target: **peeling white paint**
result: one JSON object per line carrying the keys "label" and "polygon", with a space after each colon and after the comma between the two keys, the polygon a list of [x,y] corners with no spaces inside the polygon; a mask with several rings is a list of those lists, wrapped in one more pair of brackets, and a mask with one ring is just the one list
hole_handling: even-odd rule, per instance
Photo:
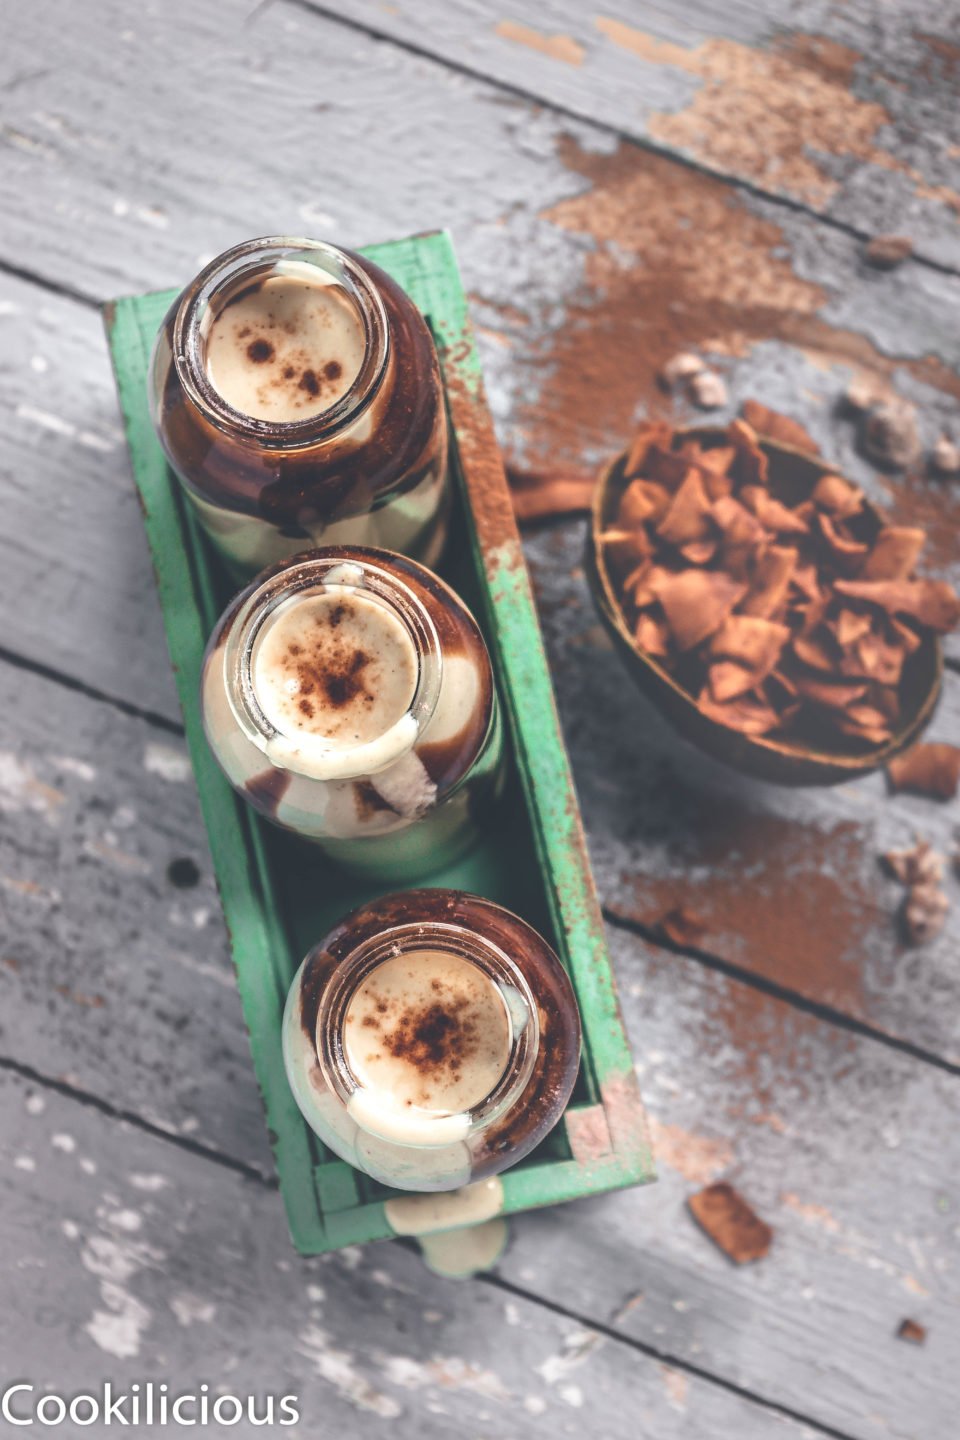
{"label": "peeling white paint", "polygon": [[14,1160],[14,1168],[29,1173],[36,1171],[36,1163],[32,1156],[25,1155],[17,1155]]}
{"label": "peeling white paint", "polygon": [[72,1136],[66,1133],[56,1133],[50,1137],[51,1147],[69,1155],[76,1150],[76,1141]]}
{"label": "peeling white paint", "polygon": [[143,761],[145,768],[150,772],[171,783],[185,783],[190,779],[191,769],[188,757],[184,750],[159,742],[150,742],[145,746]]}
{"label": "peeling white paint", "polygon": [[105,1216],[106,1221],[111,1227],[122,1230],[128,1233],[136,1233],[142,1226],[142,1217],[137,1211],[126,1209],[109,1213]]}
{"label": "peeling white paint", "polygon": [[101,1296],[109,1309],[96,1311],[84,1327],[85,1331],[100,1349],[118,1358],[125,1359],[139,1355],[142,1332],[150,1322],[150,1313],[144,1305],[121,1287],[109,1282],[101,1282]]}
{"label": "peeling white paint", "polygon": [[209,1324],[214,1320],[216,1313],[216,1304],[189,1291],[183,1291],[171,1296],[168,1303],[179,1324],[184,1327],[189,1327],[194,1324]]}
{"label": "peeling white paint", "polygon": [[83,1328],[100,1349],[119,1358],[131,1358],[139,1354],[141,1336],[153,1317],[146,1305],[126,1288],[127,1281],[142,1269],[159,1266],[166,1257],[163,1252],[145,1243],[99,1234],[89,1236],[81,1252],[81,1262],[86,1270],[98,1279],[101,1300],[105,1308],[96,1310]]}
{"label": "peeling white paint", "polygon": [[14,812],[29,811],[42,814],[49,820],[55,819],[65,797],[61,791],[39,780],[30,767],[11,752],[0,752],[0,811]]}
{"label": "peeling white paint", "polygon": [[591,1353],[604,1343],[605,1337],[597,1331],[585,1329],[571,1332],[564,1337],[561,1352],[549,1357],[536,1369],[548,1384],[557,1384],[566,1378],[570,1370],[584,1362]]}
{"label": "peeling white paint", "polygon": [[46,1107],[46,1101],[40,1094],[29,1094],[24,1103],[24,1107],[28,1114],[32,1116],[38,1116],[42,1114]]}
{"label": "peeling white paint", "polygon": [[165,1176],[158,1173],[152,1173],[132,1172],[127,1178],[129,1184],[139,1190],[149,1193],[156,1193],[168,1187],[171,1181]]}
{"label": "peeling white paint", "polygon": [[51,764],[57,768],[82,780],[89,783],[95,780],[97,776],[97,772],[94,766],[85,761],[69,756],[55,755],[50,757]]}
{"label": "peeling white paint", "polygon": [[353,1355],[346,1351],[335,1348],[330,1343],[330,1336],[318,1327],[310,1326],[299,1335],[296,1347],[298,1352],[311,1363],[316,1374],[332,1386],[342,1398],[359,1410],[371,1412],[384,1419],[395,1419],[403,1413],[402,1408],[395,1399],[377,1390],[357,1372]]}

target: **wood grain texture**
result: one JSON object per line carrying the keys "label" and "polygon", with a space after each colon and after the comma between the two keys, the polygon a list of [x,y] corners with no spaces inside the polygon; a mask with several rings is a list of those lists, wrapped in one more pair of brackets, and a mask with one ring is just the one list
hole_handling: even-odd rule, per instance
{"label": "wood grain texture", "polygon": [[955,7],[926,0],[882,7],[863,0],[837,7],[826,0],[756,4],[748,0],[699,0],[682,6],[641,0],[590,11],[572,0],[515,0],[499,6],[462,0],[449,4],[349,0],[337,9],[319,2],[317,8],[434,54],[737,180],[804,206],[866,234],[895,231],[913,237],[919,253],[947,266],[960,267],[960,114],[956,105],[960,43]]}
{"label": "wood grain texture", "polygon": [[[597,1440],[670,1440],[694,1433],[703,1439],[798,1440],[818,1432],[549,1312],[481,1281],[453,1285],[430,1276],[415,1253],[396,1245],[347,1250],[309,1262],[292,1257],[278,1195],[63,1097],[33,1090],[15,1077],[0,1076],[4,1275],[0,1330],[5,1376],[27,1377],[40,1394],[46,1384],[64,1396],[97,1391],[106,1377],[120,1394],[147,1378],[169,1383],[171,1395],[209,1390],[257,1396],[260,1416],[267,1396],[297,1395],[302,1421],[280,1433],[303,1439],[320,1435],[428,1437],[494,1433],[505,1437],[580,1434],[585,1412]],[[244,1423],[231,1433],[253,1436],[263,1432]],[[155,1425],[137,1433],[168,1434]]]}
{"label": "wood grain texture", "polygon": [[[957,1300],[956,1218],[951,1183],[960,1156],[956,1081],[932,1068],[615,930],[610,935],[626,1020],[654,1130],[661,1180],[653,1189],[522,1217],[513,1223],[514,1246],[498,1273],[531,1298],[541,1295],[596,1325],[611,1325],[651,1347],[863,1440],[886,1433],[938,1440],[951,1402],[948,1354]],[[205,844],[182,746],[140,722],[42,679],[20,675],[22,730],[12,736],[16,759],[2,757],[4,825],[0,877],[8,930],[0,973],[0,1014],[15,1018],[0,1035],[3,1056],[267,1176],[270,1166],[258,1097],[205,858]],[[721,1175],[734,1181],[776,1231],[775,1247],[762,1266],[734,1272],[694,1227],[683,1207],[686,1193]],[[917,1313],[931,1334],[922,1358],[891,1338],[900,1318]],[[171,886],[165,868],[172,857],[191,857],[202,872],[196,888]],[[869,1421],[860,1414],[864,1388],[873,1396]]]}

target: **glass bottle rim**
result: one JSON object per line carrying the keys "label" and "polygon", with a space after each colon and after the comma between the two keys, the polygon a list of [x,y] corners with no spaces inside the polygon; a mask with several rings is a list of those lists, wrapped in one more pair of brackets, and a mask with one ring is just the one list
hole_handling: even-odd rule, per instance
{"label": "glass bottle rim", "polygon": [[[342,1034],[349,1004],[365,979],[382,963],[413,951],[442,951],[475,964],[499,989],[505,984],[511,986],[521,998],[525,1013],[524,1025],[518,1027],[501,988],[501,996],[510,1021],[511,1047],[505,1069],[491,1091],[465,1113],[467,1120],[465,1139],[497,1121],[520,1099],[533,1074],[540,1043],[539,1011],[530,983],[520,966],[492,940],[453,921],[412,922],[395,925],[360,942],[336,964],[318,1008],[314,1044],[319,1066],[328,1086],[346,1106],[355,1092],[363,1088],[350,1066]],[[393,1142],[414,1148],[430,1148],[450,1143],[443,1122],[449,1118],[445,1112],[437,1112],[438,1134],[436,1141],[405,1142],[391,1135]]]}
{"label": "glass bottle rim", "polygon": [[[173,328],[173,359],[180,382],[194,405],[220,430],[241,440],[254,441],[267,448],[293,450],[327,441],[358,420],[369,407],[384,380],[390,348],[390,326],[380,292],[357,257],[326,242],[289,236],[266,236],[239,243],[211,260],[178,302]],[[358,311],[364,334],[364,353],[359,372],[351,385],[329,408],[297,421],[270,421],[247,415],[230,405],[211,384],[203,360],[203,321],[212,304],[226,290],[233,292],[284,261],[312,264],[333,278],[348,295]]]}
{"label": "glass bottle rim", "polygon": [[[396,575],[361,552],[349,550],[321,555],[296,557],[253,587],[230,622],[223,662],[227,696],[237,724],[274,767],[320,781],[355,780],[379,773],[411,750],[428,725],[438,703],[443,670],[442,652],[435,624],[422,600]],[[284,603],[300,593],[324,588],[327,583],[373,596],[402,626],[413,644],[417,660],[417,678],[413,696],[405,713],[378,738],[346,749],[325,746],[321,737],[300,737],[293,742],[275,727],[259,703],[253,678],[253,658],[256,642],[270,616]],[[329,582],[329,573],[339,570],[346,572]]]}

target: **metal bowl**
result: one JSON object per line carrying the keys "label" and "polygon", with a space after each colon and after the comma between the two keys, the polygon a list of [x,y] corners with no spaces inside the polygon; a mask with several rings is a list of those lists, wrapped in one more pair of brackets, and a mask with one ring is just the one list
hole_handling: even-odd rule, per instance
{"label": "metal bowl", "polygon": [[[625,619],[606,563],[601,535],[613,524],[627,480],[624,474],[626,455],[623,451],[600,474],[593,503],[586,559],[588,580],[601,617],[631,677],[681,735],[708,754],[739,771],[783,785],[832,785],[876,770],[913,743],[930,720],[939,696],[944,666],[938,638],[928,633],[905,663],[900,692],[903,711],[895,736],[881,745],[868,746],[839,734],[827,748],[821,740],[811,744],[798,737],[748,737],[704,715],[691,695],[654,658],[638,649]],[[778,499],[792,507],[806,500],[822,475],[839,473],[823,460],[793,448],[761,439],[759,444],[769,460],[769,490]],[[707,445],[723,443],[723,428],[702,426],[676,432],[676,444],[695,439]],[[878,531],[884,522],[879,513],[867,502],[868,518]]]}

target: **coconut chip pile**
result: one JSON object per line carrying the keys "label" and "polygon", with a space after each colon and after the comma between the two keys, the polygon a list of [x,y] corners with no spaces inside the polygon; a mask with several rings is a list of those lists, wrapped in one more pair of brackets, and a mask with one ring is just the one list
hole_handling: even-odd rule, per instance
{"label": "coconut chip pile", "polygon": [[704,715],[748,736],[795,735],[830,744],[842,737],[859,749],[891,740],[900,718],[907,664],[927,634],[948,632],[960,621],[960,599],[946,582],[915,577],[915,566],[926,537],[922,530],[889,524],[852,483],[837,475],[824,475],[808,495],[788,495],[768,474],[768,463],[749,424],[735,419],[712,445],[680,439],[666,421],[643,424],[627,455],[624,490],[615,521],[602,535],[605,559],[638,650],[656,658],[695,699]]}

